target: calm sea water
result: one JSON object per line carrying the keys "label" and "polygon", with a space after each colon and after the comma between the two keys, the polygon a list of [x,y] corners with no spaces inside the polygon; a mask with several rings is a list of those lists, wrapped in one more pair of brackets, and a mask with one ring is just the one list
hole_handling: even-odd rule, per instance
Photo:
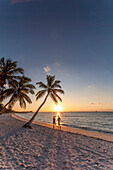
{"label": "calm sea water", "polygon": [[[96,131],[100,132],[109,133],[113,135],[113,112],[62,112],[61,114],[60,112],[61,120],[61,124],[64,126],[68,126],[74,128],[79,128],[92,131]],[[57,115],[57,113],[47,112],[40,112],[35,119],[36,121],[40,121],[49,123],[53,123],[52,122],[53,115]],[[19,113],[21,114],[16,114],[18,115],[25,118],[31,118],[33,114],[34,113]]]}

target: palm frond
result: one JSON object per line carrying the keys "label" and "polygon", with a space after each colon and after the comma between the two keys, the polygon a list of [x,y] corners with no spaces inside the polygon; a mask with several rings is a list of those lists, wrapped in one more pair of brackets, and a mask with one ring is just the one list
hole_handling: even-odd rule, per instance
{"label": "palm frond", "polygon": [[15,104],[17,100],[17,95],[15,94],[13,94],[9,101],[8,108],[12,108]]}
{"label": "palm frond", "polygon": [[46,80],[47,78],[47,86],[50,87],[51,87],[55,79],[55,76],[47,75]]}
{"label": "palm frond", "polygon": [[9,74],[21,73],[22,75],[24,72],[24,68],[23,70],[20,66],[19,68],[13,69],[10,71],[9,70]]}
{"label": "palm frond", "polygon": [[23,75],[22,77],[19,77],[20,82],[18,83],[22,84],[25,83],[23,84],[31,82],[31,79]]}
{"label": "palm frond", "polygon": [[17,66],[17,61],[11,61],[11,59],[7,59],[6,61],[6,65],[5,63],[7,70],[7,71],[14,70]]}
{"label": "palm frond", "polygon": [[34,90],[30,89],[29,92],[29,93],[34,94],[35,94]]}
{"label": "palm frond", "polygon": [[25,94],[20,94],[22,95],[22,99],[23,97],[30,105],[32,102],[29,96]]}
{"label": "palm frond", "polygon": [[9,81],[9,87],[16,87],[18,83],[17,80],[13,79],[9,79],[8,83]]}
{"label": "palm frond", "polygon": [[57,96],[57,93],[53,91],[53,92],[56,98],[57,97],[62,103],[62,100],[58,94]]}
{"label": "palm frond", "polygon": [[57,94],[57,92],[63,94],[64,94],[64,91],[61,89],[53,89],[53,92],[54,90]]}
{"label": "palm frond", "polygon": [[19,75],[12,75],[14,76],[9,76],[13,79],[20,80],[21,78],[21,76]]}
{"label": "palm frond", "polygon": [[5,98],[9,97],[10,96],[11,96],[14,91],[14,89],[13,88],[9,88],[9,89],[4,90],[2,94],[4,97]]}
{"label": "palm frond", "polygon": [[36,100],[37,100],[45,95],[46,91],[47,90],[43,90],[39,91],[36,95]]}
{"label": "palm frond", "polygon": [[36,87],[32,84],[26,84],[25,87],[31,89],[36,89]]}
{"label": "palm frond", "polygon": [[0,61],[0,65],[4,65],[3,66],[5,65],[5,60],[3,56]]}
{"label": "palm frond", "polygon": [[20,96],[19,99],[20,107],[25,109],[26,107],[26,103],[22,96]]}
{"label": "palm frond", "polygon": [[58,88],[56,87],[60,88],[62,87],[58,84],[62,81],[56,80],[51,87],[54,88]]}
{"label": "palm frond", "polygon": [[47,88],[47,84],[46,86],[43,82],[36,82],[38,83],[35,83],[39,85],[39,89],[40,88],[46,89]]}
{"label": "palm frond", "polygon": [[51,92],[50,96],[55,103],[57,104],[58,102],[54,94],[52,93]]}
{"label": "palm frond", "polygon": [[29,93],[29,90],[25,88],[19,88],[18,91],[18,93],[27,94]]}

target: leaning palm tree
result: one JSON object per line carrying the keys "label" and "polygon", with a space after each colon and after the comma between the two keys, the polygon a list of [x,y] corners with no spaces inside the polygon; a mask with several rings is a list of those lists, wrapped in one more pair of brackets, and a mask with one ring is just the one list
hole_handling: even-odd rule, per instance
{"label": "leaning palm tree", "polygon": [[42,97],[46,94],[46,96],[44,100],[35,113],[32,117],[23,127],[27,128],[31,128],[31,126],[32,122],[38,113],[39,111],[45,103],[49,95],[51,97],[53,101],[57,104],[59,99],[62,103],[62,100],[57,93],[65,94],[64,93],[64,91],[62,90],[60,85],[58,84],[62,81],[56,80],[55,82],[55,76],[47,75],[46,80],[47,78],[47,85],[42,82],[38,82],[35,84],[38,84],[40,89],[41,88],[43,89],[39,91],[38,92],[36,95],[36,100],[40,99]]}
{"label": "leaning palm tree", "polygon": [[17,74],[21,73],[19,74],[23,74],[24,70],[22,68],[18,67],[17,66],[17,61],[13,61],[10,59],[6,59],[5,61],[4,57],[0,59],[0,102],[2,102],[3,98],[3,96],[2,95],[5,88],[6,83],[7,84],[9,85],[12,81],[14,79],[18,79],[19,75]]}
{"label": "leaning palm tree", "polygon": [[29,93],[34,94],[34,90],[32,89],[35,89],[35,86],[31,84],[30,85],[31,80],[30,78],[23,76],[19,78],[19,81],[14,80],[12,81],[14,82],[10,83],[10,87],[8,89],[4,90],[3,96],[4,95],[5,97],[3,98],[6,98],[10,96],[11,96],[10,101],[9,99],[8,103],[6,103],[0,113],[4,110],[3,109],[7,107],[8,104],[9,109],[10,107],[11,109],[18,100],[21,108],[26,108],[26,102],[30,103],[28,104],[32,103],[32,102],[29,96],[28,95]]}

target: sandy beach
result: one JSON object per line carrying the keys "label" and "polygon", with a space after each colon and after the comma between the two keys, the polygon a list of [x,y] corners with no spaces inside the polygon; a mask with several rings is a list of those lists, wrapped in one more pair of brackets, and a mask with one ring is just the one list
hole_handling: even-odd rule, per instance
{"label": "sandy beach", "polygon": [[60,130],[51,128],[52,126],[42,124],[36,125],[38,124],[33,124],[33,129],[28,129],[22,128],[25,122],[16,119],[8,114],[0,115],[0,169],[25,169],[58,170],[79,169],[83,170],[98,169],[104,170],[105,169],[113,169],[113,144],[112,140],[110,141],[112,135],[104,136],[109,138],[106,140],[98,138],[99,132],[96,137],[92,136],[90,132],[86,134],[87,133],[83,131],[75,132],[71,132],[70,129],[64,129]]}

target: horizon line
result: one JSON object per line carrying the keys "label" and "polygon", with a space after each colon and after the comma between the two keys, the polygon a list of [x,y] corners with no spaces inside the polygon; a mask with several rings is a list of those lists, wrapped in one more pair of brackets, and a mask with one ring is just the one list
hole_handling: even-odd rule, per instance
{"label": "horizon line", "polygon": [[[113,112],[113,110],[109,111],[111,110],[106,110],[102,111],[59,111],[60,113],[69,112],[73,113],[74,112]],[[58,111],[41,111],[38,113],[43,113],[43,112],[47,113],[51,112],[49,113],[58,113]],[[15,111],[13,112],[18,112],[23,113],[21,112],[25,113],[23,112],[29,112],[34,113],[36,111]]]}

